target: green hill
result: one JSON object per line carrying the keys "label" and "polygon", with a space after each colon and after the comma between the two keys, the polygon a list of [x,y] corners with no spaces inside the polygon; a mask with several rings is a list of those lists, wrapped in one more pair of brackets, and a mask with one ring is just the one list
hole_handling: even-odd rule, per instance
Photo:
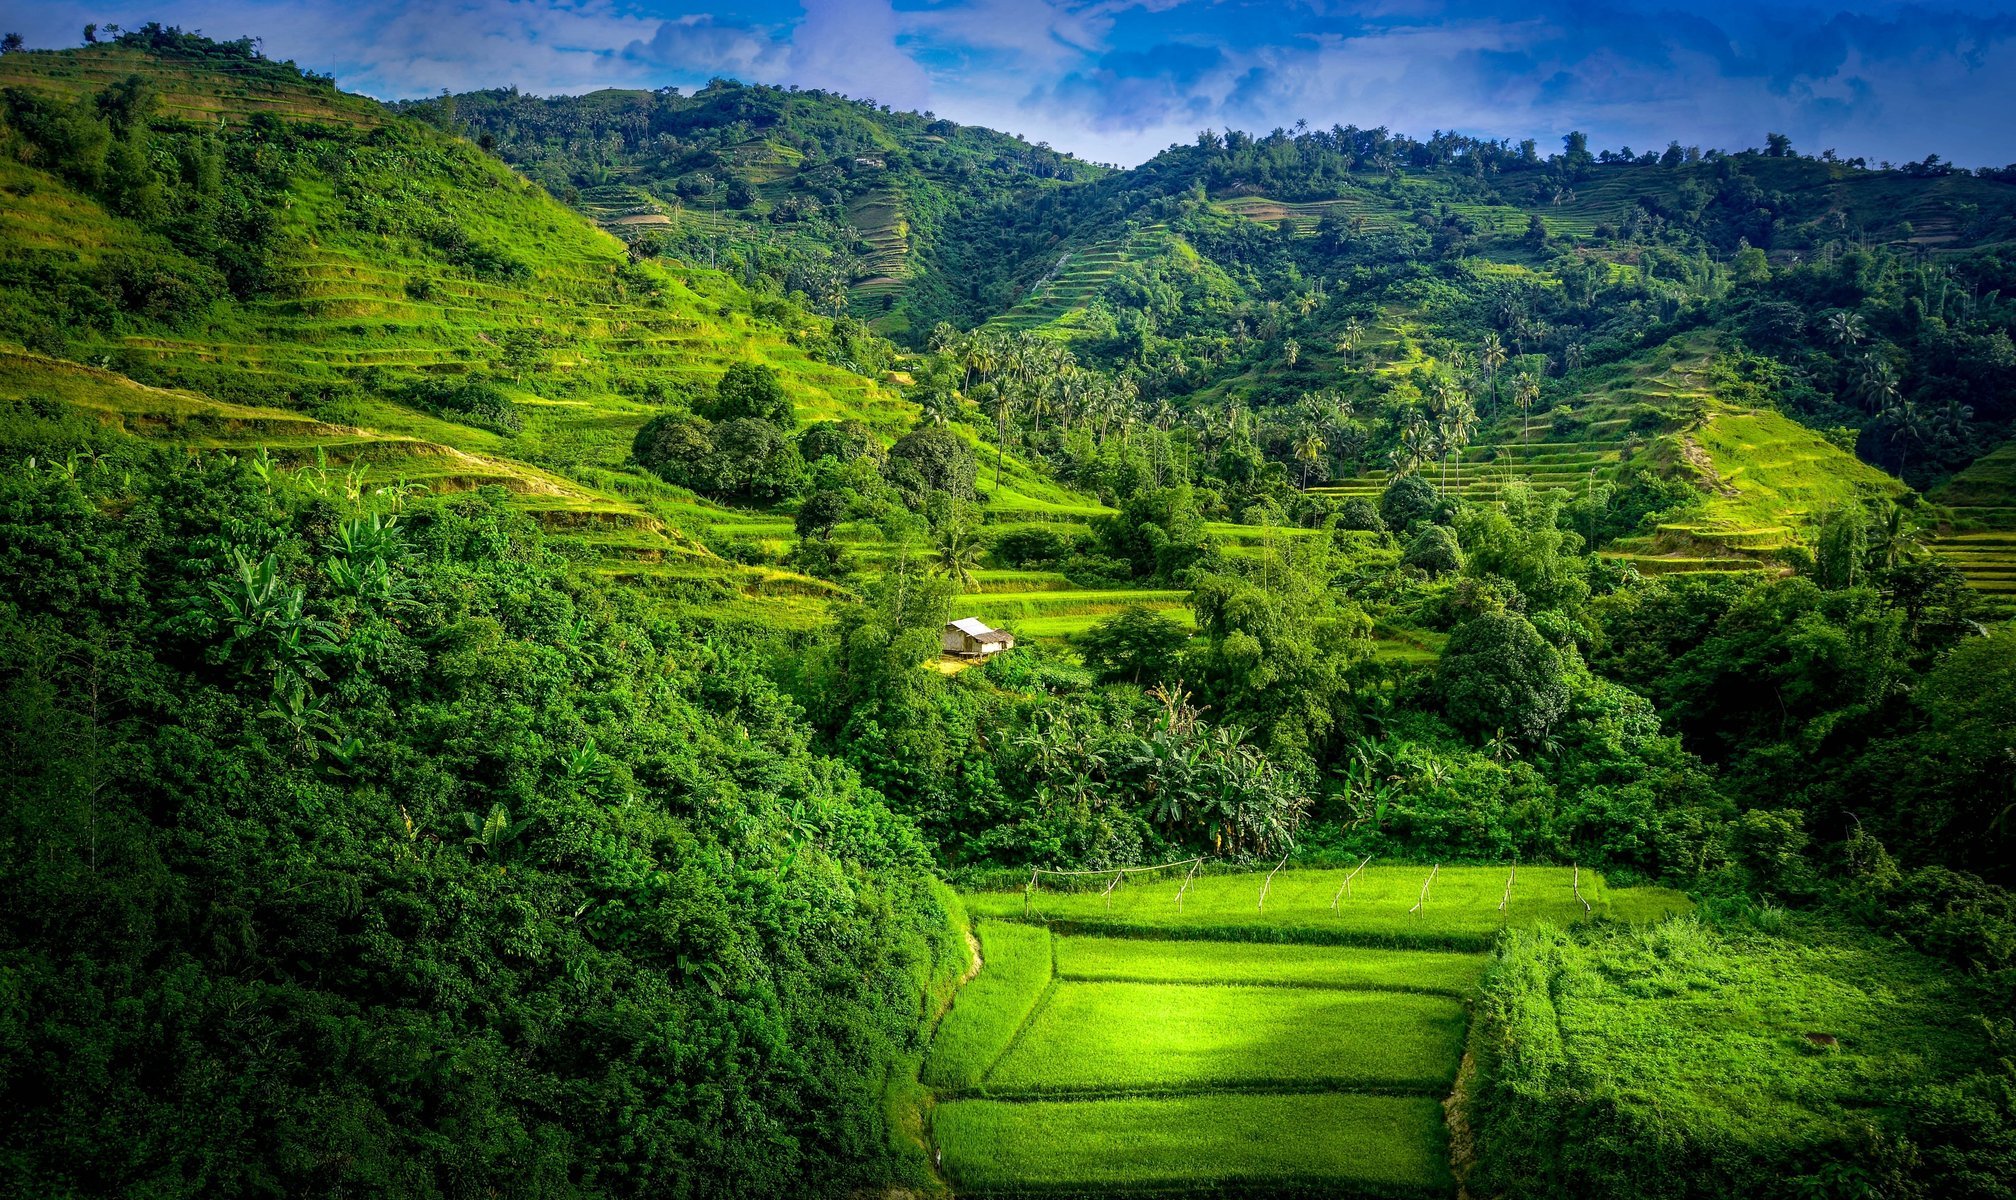
{"label": "green hill", "polygon": [[2016,441],[2010,441],[1978,460],[1927,496],[1941,509],[1946,519],[1931,544],[1935,552],[1958,568],[1974,588],[1988,595],[1997,611],[2016,609]]}
{"label": "green hill", "polygon": [[830,93],[716,81],[697,93],[606,90],[582,96],[533,97],[510,90],[483,91],[400,106],[410,112],[483,140],[508,161],[630,242],[692,261],[718,261],[729,255],[807,295],[830,312],[849,312],[886,333],[918,340],[932,325],[961,311],[963,291],[942,254],[953,226],[967,210],[1097,176],[1102,169],[1023,139],[923,114],[897,111]]}
{"label": "green hill", "polygon": [[[269,447],[277,457],[361,471],[365,484],[446,493],[493,485],[604,570],[698,588],[716,607],[754,601],[767,618],[799,624],[816,616],[803,599],[839,594],[831,585],[774,567],[747,567],[718,558],[708,547],[746,519],[626,466],[635,430],[669,402],[691,402],[732,363],[758,362],[776,369],[800,422],[859,420],[887,442],[907,430],[917,412],[886,379],[888,352],[870,337],[702,267],[634,260],[625,247],[474,146],[264,60],[215,62],[197,53],[113,45],[0,59],[0,85],[10,89],[9,132],[28,150],[2,159],[0,335],[26,348],[5,358],[6,396],[57,396],[159,439],[207,449]],[[1012,460],[993,499],[997,515],[1095,514],[1104,510]],[[150,118],[144,136],[87,124],[98,94],[131,81]],[[179,164],[140,187],[114,187],[106,161],[143,136],[154,158]],[[466,384],[482,385],[484,411],[453,408]],[[164,395],[194,416],[159,420]],[[285,439],[269,443],[244,431],[285,428]]]}

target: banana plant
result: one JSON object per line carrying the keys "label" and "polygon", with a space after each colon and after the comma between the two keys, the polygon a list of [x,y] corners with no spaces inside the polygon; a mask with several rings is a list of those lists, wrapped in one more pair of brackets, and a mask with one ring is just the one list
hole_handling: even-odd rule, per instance
{"label": "banana plant", "polygon": [[537,819],[529,817],[513,822],[505,805],[500,802],[494,804],[487,815],[480,819],[472,812],[462,813],[462,820],[471,833],[462,844],[474,847],[498,867],[499,873],[503,873],[513,852],[513,844]]}
{"label": "banana plant", "polygon": [[318,662],[340,648],[337,627],[306,612],[306,590],[284,584],[275,556],[270,553],[256,561],[241,547],[232,547],[229,552],[234,571],[230,581],[213,581],[210,590],[217,624],[226,633],[221,648],[227,658],[248,647],[254,657],[253,668],[272,670],[276,693],[292,683],[327,679]]}

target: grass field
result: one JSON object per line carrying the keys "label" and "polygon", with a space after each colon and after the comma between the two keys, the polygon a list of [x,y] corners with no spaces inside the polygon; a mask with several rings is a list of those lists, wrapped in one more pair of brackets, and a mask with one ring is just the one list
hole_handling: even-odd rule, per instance
{"label": "grass field", "polygon": [[1743,1195],[1758,1179],[1794,1176],[1838,1157],[1839,1146],[1864,1144],[1898,1117],[1914,1088],[1988,1066],[1997,1055],[1995,1027],[1980,1016],[1978,983],[1892,939],[1829,916],[1777,912],[1753,927],[1707,921],[1669,921],[1642,927],[1611,926],[1577,932],[1537,929],[1511,934],[1483,983],[1473,1043],[1485,1082],[1470,1120],[1480,1139],[1497,1144],[1483,1178],[1469,1181],[1476,1193],[1538,1196],[1568,1184],[1589,1195],[1622,1195],[1645,1178],[1646,1163],[1687,1164],[1691,1186],[1668,1195]]}
{"label": "grass field", "polygon": [[1036,1013],[1014,1045],[986,1076],[982,1090],[991,1095],[1062,1093],[1157,1093],[1206,1089],[1431,1091],[1448,1088],[1460,1055],[1466,1016],[1459,1001],[1444,996],[1227,984],[1156,984],[1109,982],[1065,982]]}
{"label": "grass field", "polygon": [[1431,867],[1372,864],[1353,880],[1348,895],[1338,896],[1349,870],[1284,870],[1268,888],[1264,907],[1259,901],[1265,873],[1198,876],[1176,904],[1181,876],[1126,883],[1109,894],[1044,890],[978,893],[967,900],[973,913],[1015,919],[1025,914],[1069,928],[1150,934],[1159,937],[1381,945],[1470,950],[1484,950],[1502,927],[1546,920],[1566,925],[1593,917],[1641,918],[1684,907],[1684,899],[1662,889],[1611,889],[1591,871],[1577,872],[1565,867],[1521,867],[1502,912],[1498,909],[1510,872],[1504,867],[1441,867],[1421,902]]}
{"label": "grass field", "polygon": [[1473,990],[1489,959],[1483,954],[1266,943],[1167,941],[1068,935],[1057,940],[1056,954],[1058,977],[1068,981],[1113,981],[1214,984],[1265,983],[1279,986],[1416,991],[1462,996]]}
{"label": "grass field", "polygon": [[1110,1194],[1149,1190],[1215,1194],[1234,1188],[1265,1188],[1268,1195],[1319,1194],[1446,1195],[1451,1187],[1441,1109],[1436,1098],[1319,1093],[1272,1095],[1225,1094],[1168,1098],[1034,1103],[964,1100],[941,1104],[933,1113],[934,1135],[945,1152],[944,1166],[963,1194]]}
{"label": "grass field", "polygon": [[[1483,952],[1506,926],[1556,929],[1594,915],[1636,919],[1681,909],[1686,901],[1667,891],[1609,889],[1593,871],[1521,868],[1501,916],[1508,868],[1374,865],[1359,872],[1333,914],[1329,904],[1350,871],[1281,870],[1258,903],[1265,873],[1210,875],[1191,880],[1177,912],[1178,877],[1124,885],[1112,892],[990,892],[966,896],[967,911],[978,914],[988,964],[954,1001],[924,1069],[936,1097],[929,1124],[943,1174],[960,1195],[1193,1195],[1448,1196],[1453,1186],[1440,1104],[1458,1075],[1474,996],[1490,960]],[[1469,951],[1330,944],[1351,941],[1463,946]],[[1423,912],[1408,914],[1432,869],[1436,877]],[[1103,926],[1126,937],[1077,932]]]}
{"label": "grass field", "polygon": [[982,970],[957,996],[941,1022],[922,1070],[923,1081],[932,1087],[956,1090],[976,1086],[989,1066],[999,1059],[1050,985],[1053,965],[1051,933],[1044,927],[991,921],[977,924],[976,935],[981,945]]}

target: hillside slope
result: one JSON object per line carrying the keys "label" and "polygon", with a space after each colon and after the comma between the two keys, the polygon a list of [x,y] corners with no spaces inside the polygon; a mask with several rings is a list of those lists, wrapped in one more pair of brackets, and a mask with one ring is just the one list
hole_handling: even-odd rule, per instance
{"label": "hillside slope", "polygon": [[1100,175],[1102,169],[1019,137],[819,91],[745,85],[719,79],[690,97],[671,87],[653,92],[609,89],[580,96],[534,97],[503,88],[401,105],[403,110],[482,139],[508,161],[630,242],[697,262],[736,260],[771,274],[831,312],[846,311],[888,334],[918,340],[935,322],[961,314],[966,287],[951,274],[941,252],[951,224],[970,211]]}
{"label": "hillside slope", "polygon": [[[800,422],[858,420],[888,442],[909,428],[917,413],[885,379],[887,346],[705,268],[632,260],[624,245],[475,147],[276,64],[173,44],[8,55],[0,64],[0,87],[12,88],[7,133],[20,150],[1,159],[0,337],[21,344],[0,373],[6,396],[58,395],[167,439],[205,424],[277,429],[275,413],[295,414],[275,454],[317,456],[341,472],[360,462],[368,483],[449,492],[496,484],[589,560],[697,590],[713,604],[756,597],[774,620],[811,620],[798,598],[836,595],[832,585],[774,568],[737,566],[707,549],[748,518],[627,467],[633,433],[656,411],[706,395],[728,365],[753,361],[775,368]],[[1011,459],[995,501],[999,511],[1102,511]],[[115,92],[134,98],[95,145],[69,139]],[[207,415],[195,424],[154,420],[161,387]],[[168,164],[136,186],[130,147]],[[191,448],[251,445],[191,434]]]}

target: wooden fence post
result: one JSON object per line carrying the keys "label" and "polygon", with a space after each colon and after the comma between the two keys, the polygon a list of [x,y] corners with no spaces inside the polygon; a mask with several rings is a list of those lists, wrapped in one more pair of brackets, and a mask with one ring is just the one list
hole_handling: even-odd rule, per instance
{"label": "wooden fence post", "polygon": [[1201,866],[1202,858],[1200,856],[1192,860],[1191,868],[1179,890],[1176,897],[1177,907],[1181,912],[1183,897],[1191,881]]}
{"label": "wooden fence post", "polygon": [[1336,894],[1333,895],[1332,912],[1336,911],[1339,900],[1342,896],[1349,893],[1350,886],[1354,878],[1365,869],[1372,857],[1368,854],[1354,870],[1348,873]]}
{"label": "wooden fence post", "polygon": [[1256,913],[1264,908],[1264,903],[1273,878],[1285,864],[1292,850],[1285,855],[1275,869],[1269,873],[1264,882],[1256,909]]}

